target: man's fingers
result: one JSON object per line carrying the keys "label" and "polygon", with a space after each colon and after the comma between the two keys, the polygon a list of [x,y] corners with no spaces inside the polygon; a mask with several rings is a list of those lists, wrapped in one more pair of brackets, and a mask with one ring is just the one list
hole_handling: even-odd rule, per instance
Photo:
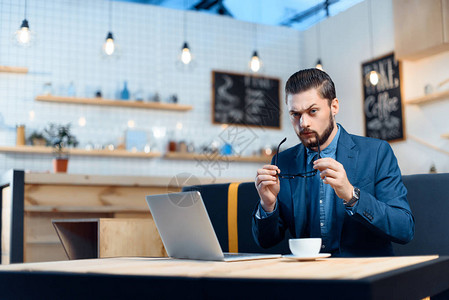
{"label": "man's fingers", "polygon": [[262,189],[261,188],[273,185],[276,185],[277,183],[278,182],[270,181],[263,181],[261,182],[257,185],[258,189]]}
{"label": "man's fingers", "polygon": [[259,183],[259,186],[266,186],[275,185],[278,183],[275,181],[263,181]]}
{"label": "man's fingers", "polygon": [[257,184],[264,181],[272,181],[276,182],[277,181],[277,177],[269,175],[258,175],[256,178],[256,180]]}
{"label": "man's fingers", "polygon": [[327,184],[328,184],[332,187],[334,187],[337,182],[337,179],[330,177],[325,177],[323,180],[324,183]]}
{"label": "man's fingers", "polygon": [[333,159],[329,158],[324,158],[314,161],[314,163],[313,168],[321,171],[329,168],[334,170],[337,171],[340,169],[341,169],[342,165],[340,163]]}
{"label": "man's fingers", "polygon": [[326,176],[327,177],[337,178],[339,173],[336,171],[328,168],[320,172],[320,176],[323,180]]}
{"label": "man's fingers", "polygon": [[268,169],[275,170],[279,168],[275,165],[265,165],[264,164],[263,169]]}
{"label": "man's fingers", "polygon": [[258,169],[257,172],[257,174],[258,176],[263,175],[277,175],[277,174],[276,170],[259,169]]}
{"label": "man's fingers", "polygon": [[265,165],[262,169],[258,169],[257,171],[257,175],[276,175],[280,173],[280,169],[277,166],[273,165]]}

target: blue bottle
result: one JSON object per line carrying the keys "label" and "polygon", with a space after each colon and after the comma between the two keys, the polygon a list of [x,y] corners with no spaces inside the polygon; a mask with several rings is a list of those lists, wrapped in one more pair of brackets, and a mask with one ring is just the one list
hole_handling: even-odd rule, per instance
{"label": "blue bottle", "polygon": [[120,98],[123,100],[129,100],[129,96],[130,97],[129,91],[127,87],[127,81],[124,82],[124,87],[122,91],[121,90]]}
{"label": "blue bottle", "polygon": [[231,144],[227,143],[225,143],[221,148],[221,155],[225,156],[230,155],[231,155],[233,151],[232,146]]}

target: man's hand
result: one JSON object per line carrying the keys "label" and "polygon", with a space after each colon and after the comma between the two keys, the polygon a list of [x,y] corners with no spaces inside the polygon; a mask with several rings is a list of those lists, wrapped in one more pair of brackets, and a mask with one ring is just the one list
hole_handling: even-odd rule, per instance
{"label": "man's hand", "polygon": [[257,175],[255,179],[255,185],[261,200],[261,204],[265,212],[271,212],[274,210],[277,197],[280,190],[280,185],[278,176],[276,176],[280,171],[278,167],[274,165],[266,165],[261,169],[257,169]]}
{"label": "man's hand", "polygon": [[315,161],[313,168],[320,170],[320,176],[323,180],[324,183],[329,184],[333,188],[336,193],[338,197],[346,201],[352,200],[353,192],[353,187],[349,181],[347,177],[346,172],[342,164],[335,160],[331,158],[322,158]]}

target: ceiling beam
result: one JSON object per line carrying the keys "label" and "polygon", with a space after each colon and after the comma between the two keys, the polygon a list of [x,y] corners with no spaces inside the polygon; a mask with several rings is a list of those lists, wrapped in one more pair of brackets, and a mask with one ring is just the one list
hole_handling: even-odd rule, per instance
{"label": "ceiling beam", "polygon": [[294,23],[299,23],[308,18],[318,13],[322,10],[326,10],[326,15],[329,16],[329,6],[339,1],[340,0],[325,0],[325,1],[308,9],[297,14],[280,23],[280,25],[285,26],[289,26],[293,24]]}
{"label": "ceiling beam", "polygon": [[208,10],[210,9],[217,4],[218,4],[219,1],[217,0],[202,0],[197,4],[193,7],[197,10],[203,9]]}
{"label": "ceiling beam", "polygon": [[201,1],[192,7],[196,10],[202,10],[215,11],[217,14],[222,15],[226,15],[232,17],[234,17],[233,16],[223,3],[223,0],[203,0]]}

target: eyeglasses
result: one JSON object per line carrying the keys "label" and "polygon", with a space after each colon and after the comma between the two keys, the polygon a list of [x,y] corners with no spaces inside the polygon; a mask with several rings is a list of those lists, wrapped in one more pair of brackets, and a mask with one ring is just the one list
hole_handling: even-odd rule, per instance
{"label": "eyeglasses", "polygon": [[[283,174],[277,173],[278,178],[288,179],[292,179],[298,177],[305,178],[312,177],[316,175],[318,170],[315,169],[315,170],[307,172],[296,174]],[[277,153],[276,151],[274,163],[277,167],[278,165],[278,156],[280,147],[287,139],[288,138],[284,138],[279,144],[277,148]],[[320,157],[320,152],[319,137],[317,133],[315,133],[316,137],[316,138],[318,157]]]}

